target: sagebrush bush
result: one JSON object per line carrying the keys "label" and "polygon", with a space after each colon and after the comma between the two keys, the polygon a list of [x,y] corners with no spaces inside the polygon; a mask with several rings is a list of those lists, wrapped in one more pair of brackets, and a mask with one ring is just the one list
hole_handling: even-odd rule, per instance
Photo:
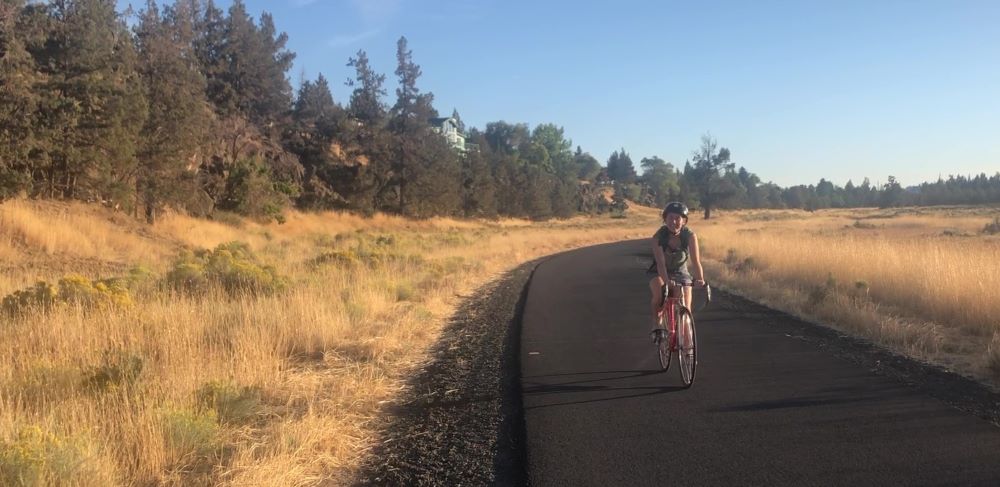
{"label": "sagebrush bush", "polygon": [[232,384],[213,381],[205,384],[196,393],[196,398],[200,408],[213,411],[218,420],[225,423],[246,423],[259,415],[262,410],[261,393],[259,388],[251,387],[239,387]]}
{"label": "sagebrush bush", "polygon": [[144,362],[141,356],[121,350],[108,350],[104,352],[100,364],[89,368],[85,373],[84,385],[93,390],[104,390],[114,387],[136,384],[143,370]]}
{"label": "sagebrush bush", "polygon": [[183,408],[164,408],[161,413],[164,437],[167,447],[176,459],[193,460],[192,457],[208,458],[218,446],[220,429],[215,411],[210,409],[203,411],[195,411]]}
{"label": "sagebrush bush", "polygon": [[346,268],[352,268],[358,265],[364,265],[370,267],[389,265],[406,265],[421,266],[426,261],[421,255],[407,254],[382,250],[356,249],[354,250],[342,250],[325,252],[312,259],[312,265],[319,265],[331,264]]}
{"label": "sagebrush bush", "polygon": [[112,479],[103,474],[93,460],[93,454],[90,444],[82,438],[60,436],[44,430],[37,426],[20,427],[12,438],[0,439],[0,485],[9,486],[60,485],[111,485]]}
{"label": "sagebrush bush", "polygon": [[811,306],[818,306],[829,298],[837,293],[837,281],[830,272],[824,284],[812,287],[809,291],[807,298],[807,303]]}
{"label": "sagebrush bush", "polygon": [[994,235],[1000,233],[1000,217],[996,217],[992,222],[986,224],[983,229],[982,233],[990,235]]}
{"label": "sagebrush bush", "polygon": [[141,291],[147,288],[152,281],[150,272],[142,268],[135,268],[128,276],[108,279],[92,280],[80,275],[74,274],[67,275],[54,284],[43,281],[39,281],[33,286],[14,292],[3,298],[1,306],[6,313],[16,315],[32,309],[37,310],[47,310],[55,305],[62,304],[79,305],[85,308],[102,307],[128,307],[134,304],[132,288]]}
{"label": "sagebrush bush", "polygon": [[39,281],[34,286],[14,292],[4,297],[2,301],[2,307],[5,312],[11,314],[18,314],[27,309],[47,309],[53,305],[58,299],[58,287],[45,281]]}
{"label": "sagebrush bush", "polygon": [[220,245],[213,250],[183,251],[175,263],[173,267],[166,277],[167,284],[175,290],[189,292],[203,292],[211,286],[217,286],[231,294],[245,293],[260,294],[270,294],[284,290],[287,286],[287,280],[278,274],[274,268],[260,263],[247,244],[240,242],[232,242]]}

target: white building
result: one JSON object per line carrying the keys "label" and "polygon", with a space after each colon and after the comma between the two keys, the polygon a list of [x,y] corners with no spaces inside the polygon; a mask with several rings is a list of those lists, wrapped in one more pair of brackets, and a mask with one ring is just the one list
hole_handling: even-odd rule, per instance
{"label": "white building", "polygon": [[459,131],[457,119],[450,117],[443,117],[439,118],[433,118],[429,120],[433,131],[443,135],[452,147],[462,152],[466,152],[465,135]]}

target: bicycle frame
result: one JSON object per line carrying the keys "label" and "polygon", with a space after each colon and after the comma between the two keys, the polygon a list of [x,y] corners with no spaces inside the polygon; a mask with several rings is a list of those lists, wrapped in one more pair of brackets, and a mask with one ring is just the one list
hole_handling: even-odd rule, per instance
{"label": "bicycle frame", "polygon": [[672,287],[679,289],[683,289],[679,286],[671,286],[668,284],[665,288],[659,315],[665,319],[665,328],[669,341],[670,351],[677,352],[677,339],[676,306],[684,306],[683,299],[683,291],[680,291],[677,296],[671,296],[670,291]]}

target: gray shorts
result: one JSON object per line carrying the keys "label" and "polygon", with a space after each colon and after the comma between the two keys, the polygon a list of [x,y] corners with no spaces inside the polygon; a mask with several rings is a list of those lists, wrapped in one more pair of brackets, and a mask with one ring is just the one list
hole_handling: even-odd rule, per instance
{"label": "gray shorts", "polygon": [[677,271],[673,272],[668,272],[668,278],[673,281],[677,284],[683,286],[692,286],[694,282],[693,278],[686,266],[685,266]]}

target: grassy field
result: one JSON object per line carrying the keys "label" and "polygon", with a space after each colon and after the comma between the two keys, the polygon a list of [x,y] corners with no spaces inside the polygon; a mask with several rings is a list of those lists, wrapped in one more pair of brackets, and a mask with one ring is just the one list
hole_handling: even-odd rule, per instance
{"label": "grassy field", "polygon": [[746,211],[726,213],[709,221],[692,221],[690,225],[698,231],[712,264],[708,272],[712,279],[754,300],[861,335],[907,354],[946,366],[995,385],[1000,377],[1000,239],[993,225],[1000,213],[996,208],[945,208],[920,208],[816,211]]}
{"label": "grassy field", "polygon": [[0,293],[4,297],[0,344],[6,353],[0,360],[0,485],[148,485],[307,485],[348,483],[369,446],[380,408],[398,392],[407,373],[418,365],[458,302],[476,288],[525,260],[582,245],[650,235],[656,224],[656,211],[631,211],[628,219],[583,218],[547,223],[518,221],[478,222],[439,219],[417,222],[382,215],[369,219],[343,214],[289,214],[287,224],[262,225],[233,218],[228,224],[170,215],[151,228],[93,206],[11,201],[0,205]]}
{"label": "grassy field", "polygon": [[[658,210],[633,208],[625,219],[582,218],[546,223],[515,221],[482,222],[439,219],[416,222],[382,215],[367,219],[345,214],[289,214],[287,223],[263,225],[230,217],[225,223],[169,215],[152,227],[90,205],[9,201],[0,206],[0,295],[5,296],[0,323],[0,464],[0,485],[204,485],[312,485],[349,483],[373,438],[381,408],[399,392],[404,378],[419,364],[460,300],[504,271],[532,258],[589,244],[650,236],[658,225]],[[1000,211],[984,208],[722,212],[707,222],[692,214],[691,225],[701,238],[708,280],[766,304],[864,336],[907,354],[940,363],[996,385],[1000,369],[1000,237],[985,232]]]}

